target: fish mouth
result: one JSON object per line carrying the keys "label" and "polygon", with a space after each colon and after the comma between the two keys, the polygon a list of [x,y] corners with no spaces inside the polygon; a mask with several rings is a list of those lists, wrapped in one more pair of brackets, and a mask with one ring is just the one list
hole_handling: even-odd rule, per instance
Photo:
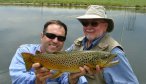
{"label": "fish mouth", "polygon": [[117,60],[109,62],[106,66],[107,67],[113,66],[119,63],[119,60]]}
{"label": "fish mouth", "polygon": [[110,64],[114,64],[119,62],[119,60],[117,60],[109,62]]}

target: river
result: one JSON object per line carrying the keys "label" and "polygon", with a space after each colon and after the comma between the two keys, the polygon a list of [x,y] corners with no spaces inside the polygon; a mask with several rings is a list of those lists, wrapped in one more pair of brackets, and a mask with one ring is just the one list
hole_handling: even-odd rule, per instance
{"label": "river", "polygon": [[[58,19],[64,22],[68,27],[68,34],[67,39],[65,43],[64,49],[68,48],[73,42],[77,37],[82,35],[82,26],[76,18],[78,16],[83,14],[86,10],[83,8],[66,8],[60,7],[62,8],[54,7],[43,7],[23,6],[0,6],[0,58],[0,84],[10,84],[11,82],[9,75],[8,69],[12,58],[15,53],[17,48],[22,44],[39,43],[40,41],[40,34],[43,28],[44,23],[49,20],[56,19]],[[145,19],[146,21],[146,13],[142,11],[131,9],[132,10],[126,9],[116,9],[108,8],[107,11],[108,16],[113,19],[115,23],[115,27],[114,31],[110,34],[118,41],[122,44],[125,50],[126,56],[128,59],[140,83],[141,84],[145,84],[146,82],[146,74],[145,76],[146,67],[144,67],[146,63],[146,45],[145,47],[146,38],[145,34],[146,30],[145,23],[146,25]]]}

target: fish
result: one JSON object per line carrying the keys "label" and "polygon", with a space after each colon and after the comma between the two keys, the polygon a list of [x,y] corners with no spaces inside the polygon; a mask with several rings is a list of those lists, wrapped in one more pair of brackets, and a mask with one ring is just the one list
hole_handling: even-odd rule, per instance
{"label": "fish", "polygon": [[52,53],[41,53],[38,51],[37,50],[35,54],[33,54],[25,52],[21,53],[22,56],[24,60],[26,69],[27,71],[31,69],[33,63],[39,63],[44,67],[45,67],[50,70],[54,70],[57,71],[52,78],[56,78],[60,76],[63,72],[68,72],[72,73],[76,72],[80,72],[79,66],[80,67],[81,67],[85,65],[89,67],[92,71],[95,71],[96,69],[96,65],[99,65],[100,68],[110,67],[119,63],[119,60],[117,60],[113,61],[114,58],[118,56],[115,54],[111,54],[110,52],[100,51],[73,51],[67,52],[63,51]]}

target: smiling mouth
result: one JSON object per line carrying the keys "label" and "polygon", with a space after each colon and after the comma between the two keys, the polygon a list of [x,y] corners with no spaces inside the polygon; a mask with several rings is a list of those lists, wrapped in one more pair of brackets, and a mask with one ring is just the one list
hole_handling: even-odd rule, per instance
{"label": "smiling mouth", "polygon": [[86,30],[86,32],[90,32],[88,33],[95,31],[93,30]]}
{"label": "smiling mouth", "polygon": [[52,47],[57,47],[56,44],[52,43],[49,43],[51,44],[47,44]]}

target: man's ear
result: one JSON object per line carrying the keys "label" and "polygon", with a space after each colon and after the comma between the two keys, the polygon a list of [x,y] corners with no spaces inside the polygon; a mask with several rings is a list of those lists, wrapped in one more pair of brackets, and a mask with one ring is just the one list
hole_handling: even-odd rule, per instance
{"label": "man's ear", "polygon": [[41,40],[44,36],[43,32],[42,31],[40,36],[41,38]]}
{"label": "man's ear", "polygon": [[108,29],[108,25],[110,25],[108,23],[104,23],[105,31],[109,30]]}

